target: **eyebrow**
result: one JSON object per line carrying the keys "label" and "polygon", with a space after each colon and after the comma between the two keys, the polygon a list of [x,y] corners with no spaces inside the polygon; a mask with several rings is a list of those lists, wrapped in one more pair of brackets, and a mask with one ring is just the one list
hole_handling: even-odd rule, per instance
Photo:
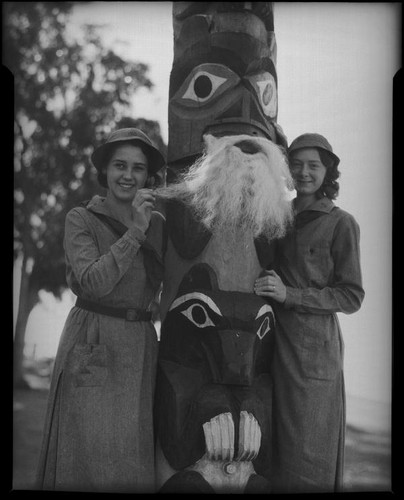
{"label": "eyebrow", "polygon": [[[121,162],[126,164],[127,162],[126,160],[118,158],[113,158],[112,161],[115,162]],[[140,165],[148,167],[147,163],[143,162],[135,162],[133,165],[137,166]]]}
{"label": "eyebrow", "polygon": [[222,314],[216,305],[210,297],[200,292],[192,292],[181,296],[174,300],[169,309],[169,311],[174,309],[188,301],[197,299],[209,306],[216,314],[222,316]]}
{"label": "eyebrow", "polygon": [[[319,160],[308,160],[308,164],[309,163],[321,164],[321,161]],[[305,161],[298,159],[291,159],[291,163],[295,162],[295,163],[299,162],[297,163],[302,163]]]}

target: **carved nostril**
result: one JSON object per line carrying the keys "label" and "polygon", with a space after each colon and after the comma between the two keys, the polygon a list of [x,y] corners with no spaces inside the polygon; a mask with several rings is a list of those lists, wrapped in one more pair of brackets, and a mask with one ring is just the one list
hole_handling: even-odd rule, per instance
{"label": "carved nostril", "polygon": [[257,144],[254,142],[246,140],[242,140],[242,141],[235,143],[234,146],[238,147],[241,151],[247,154],[255,154],[262,151],[261,147]]}

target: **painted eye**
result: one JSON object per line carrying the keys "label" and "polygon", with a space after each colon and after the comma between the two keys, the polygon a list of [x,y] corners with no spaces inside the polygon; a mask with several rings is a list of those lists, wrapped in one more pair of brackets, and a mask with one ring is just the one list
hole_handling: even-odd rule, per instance
{"label": "painted eye", "polygon": [[262,339],[271,329],[270,324],[269,317],[266,317],[259,328],[257,332],[258,337],[262,340]]}
{"label": "painted eye", "polygon": [[261,321],[257,330],[257,334],[260,340],[271,330],[274,324],[274,320],[273,311],[272,307],[268,304],[264,304],[260,309],[255,319]]}
{"label": "painted eye", "polygon": [[205,328],[209,326],[215,326],[215,325],[210,318],[207,312],[203,306],[199,304],[193,304],[185,310],[180,312],[198,328]]}
{"label": "painted eye", "polygon": [[206,71],[198,71],[192,78],[186,90],[182,96],[183,99],[190,99],[194,101],[203,103],[211,98],[216,92],[218,88],[226,82],[226,78],[221,77],[210,73]]}
{"label": "painted eye", "polygon": [[274,78],[269,72],[265,72],[257,75],[249,76],[248,79],[253,86],[256,92],[265,115],[272,118],[276,116],[277,112],[277,94],[276,83]]}
{"label": "painted eye", "polygon": [[205,63],[194,68],[172,98],[170,102],[181,109],[189,111],[196,108],[202,109],[204,104],[209,104],[214,101],[225,92],[234,87],[240,82],[239,76],[226,66],[214,63]]}

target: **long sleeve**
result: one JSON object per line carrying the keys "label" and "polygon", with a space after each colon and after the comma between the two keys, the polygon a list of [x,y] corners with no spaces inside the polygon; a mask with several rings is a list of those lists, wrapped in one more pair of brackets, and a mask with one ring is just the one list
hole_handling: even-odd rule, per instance
{"label": "long sleeve", "polygon": [[335,227],[331,248],[331,255],[334,266],[332,284],[321,289],[312,287],[304,288],[297,288],[287,287],[286,293],[285,308],[292,308],[299,312],[317,314],[327,314],[341,312],[348,314],[356,312],[360,307],[364,297],[364,291],[362,287],[362,278],[360,262],[360,248],[359,244],[360,234],[359,227],[354,218],[347,214],[340,219]]}
{"label": "long sleeve", "polygon": [[95,297],[100,298],[110,293],[128,269],[146,237],[141,230],[133,226],[119,239],[112,245],[107,253],[101,255],[88,224],[78,209],[72,209],[66,218],[64,243],[67,263],[71,268],[76,280],[83,291],[88,293]]}

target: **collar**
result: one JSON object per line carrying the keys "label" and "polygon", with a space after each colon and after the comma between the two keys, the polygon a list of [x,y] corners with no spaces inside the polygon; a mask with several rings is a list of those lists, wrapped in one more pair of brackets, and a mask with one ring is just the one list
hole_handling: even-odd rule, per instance
{"label": "collar", "polygon": [[[301,213],[305,212],[306,211],[314,211],[318,212],[329,213],[332,211],[335,206],[332,200],[331,201],[328,197],[324,196],[324,197],[317,200],[309,206],[300,212]],[[296,198],[293,200],[293,204],[295,207]]]}
{"label": "collar", "polygon": [[105,202],[106,198],[99,195],[95,195],[88,203],[87,205],[87,209],[93,212],[97,213],[102,214],[115,219],[115,217],[110,210]]}

